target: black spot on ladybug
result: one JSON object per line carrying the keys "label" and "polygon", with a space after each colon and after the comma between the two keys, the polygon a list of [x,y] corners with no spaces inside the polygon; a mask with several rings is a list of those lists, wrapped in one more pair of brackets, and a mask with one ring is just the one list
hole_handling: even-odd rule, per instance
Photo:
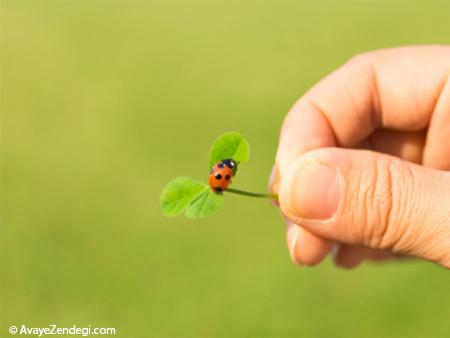
{"label": "black spot on ladybug", "polygon": [[222,175],[219,173],[218,172],[215,176],[216,179],[218,180],[222,179]]}
{"label": "black spot on ladybug", "polygon": [[214,191],[221,192],[224,190],[220,187],[215,187],[214,189],[216,190]]}
{"label": "black spot on ladybug", "polygon": [[218,163],[218,168],[221,168],[221,170],[224,166],[223,162],[222,164],[221,162],[219,165]]}
{"label": "black spot on ladybug", "polygon": [[230,180],[231,176],[230,178],[230,175],[226,175],[225,178],[226,180]]}

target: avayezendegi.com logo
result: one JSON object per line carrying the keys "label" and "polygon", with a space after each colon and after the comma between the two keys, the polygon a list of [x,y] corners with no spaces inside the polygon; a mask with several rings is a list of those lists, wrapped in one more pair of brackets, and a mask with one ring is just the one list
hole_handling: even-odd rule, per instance
{"label": "avayezendegi.com logo", "polygon": [[24,324],[19,326],[11,325],[8,330],[11,335],[27,335],[41,337],[45,335],[79,335],[85,337],[91,335],[114,335],[118,332],[115,328],[95,327],[89,325],[86,327],[78,327],[76,324],[71,327],[59,327],[55,324],[51,324],[46,327],[29,327]]}

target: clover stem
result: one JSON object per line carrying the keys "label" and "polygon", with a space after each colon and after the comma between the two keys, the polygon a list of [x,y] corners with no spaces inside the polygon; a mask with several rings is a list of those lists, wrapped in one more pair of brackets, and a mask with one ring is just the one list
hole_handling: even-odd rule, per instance
{"label": "clover stem", "polygon": [[263,193],[250,192],[236,189],[230,188],[229,188],[224,191],[247,196],[262,198],[270,198],[276,200],[278,200],[278,196],[277,194]]}

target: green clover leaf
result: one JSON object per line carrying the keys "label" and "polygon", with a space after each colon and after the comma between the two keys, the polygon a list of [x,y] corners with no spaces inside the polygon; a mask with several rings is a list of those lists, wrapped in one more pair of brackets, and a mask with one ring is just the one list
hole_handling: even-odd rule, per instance
{"label": "green clover leaf", "polygon": [[225,133],[215,140],[211,148],[209,158],[209,165],[210,169],[218,162],[224,159],[232,159],[238,163],[246,162],[249,158],[249,143],[243,136],[236,132],[228,132]]}
{"label": "green clover leaf", "polygon": [[214,214],[218,211],[222,204],[224,199],[222,195],[216,194],[209,189],[202,192],[188,207],[185,214],[187,217],[192,219],[201,218]]}
{"label": "green clover leaf", "polygon": [[188,177],[178,177],[169,182],[163,190],[160,197],[160,203],[164,215],[171,217],[182,214],[191,203],[195,200],[205,191],[209,190],[209,188],[205,183],[197,181]]}

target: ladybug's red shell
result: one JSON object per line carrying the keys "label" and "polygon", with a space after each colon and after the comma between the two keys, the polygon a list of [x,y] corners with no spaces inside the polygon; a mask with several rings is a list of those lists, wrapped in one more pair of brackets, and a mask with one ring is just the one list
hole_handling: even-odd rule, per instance
{"label": "ladybug's red shell", "polygon": [[226,190],[230,184],[233,176],[233,170],[222,162],[220,162],[215,164],[210,173],[209,178],[209,184],[212,191],[219,194]]}

